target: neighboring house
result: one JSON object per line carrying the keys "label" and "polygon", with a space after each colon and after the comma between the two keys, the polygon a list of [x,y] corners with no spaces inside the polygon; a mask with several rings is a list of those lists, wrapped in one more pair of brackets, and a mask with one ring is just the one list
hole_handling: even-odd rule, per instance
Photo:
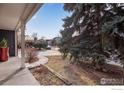
{"label": "neighboring house", "polygon": [[53,42],[52,40],[54,46],[56,46],[60,44],[61,42],[61,37],[57,37],[53,38]]}
{"label": "neighboring house", "polygon": [[[25,59],[25,55],[24,57],[25,53],[25,28],[26,24],[38,10],[41,6],[43,4],[37,3],[39,4],[34,3],[30,3],[24,4],[25,3],[18,4],[14,3],[16,4],[2,4],[1,2],[0,7],[0,40],[5,37],[6,37],[8,41],[9,53],[10,56],[17,56],[18,52],[17,54],[17,46],[18,40],[20,40],[21,46],[21,57],[22,67],[26,67],[24,65]],[[20,38],[19,36],[18,38],[18,34],[21,34]]]}
{"label": "neighboring house", "polygon": [[[18,48],[21,48],[20,43],[21,45],[21,32],[19,30],[17,33],[17,38],[18,36],[17,40],[18,44]],[[34,38],[28,35],[25,35],[25,42],[30,42],[28,43],[33,42],[34,42]]]}
{"label": "neighboring house", "polygon": [[51,46],[52,46],[52,39],[46,39],[47,44]]}

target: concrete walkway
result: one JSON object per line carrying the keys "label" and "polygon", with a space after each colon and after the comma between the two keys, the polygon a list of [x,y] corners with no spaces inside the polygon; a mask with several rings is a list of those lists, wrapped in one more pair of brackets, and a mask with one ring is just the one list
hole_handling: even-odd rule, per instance
{"label": "concrete walkway", "polygon": [[26,67],[28,68],[32,68],[42,65],[46,64],[48,62],[48,58],[45,56],[54,56],[61,55],[61,53],[57,50],[51,49],[53,50],[40,51],[39,52],[37,57],[40,59],[36,62],[32,63],[28,64],[30,63],[25,63]]}
{"label": "concrete walkway", "polygon": [[9,58],[8,62],[1,62],[0,65],[0,85],[40,85],[38,82],[30,72],[27,68],[23,69],[20,69],[21,63],[20,58],[16,57],[11,57],[13,58]]}
{"label": "concrete walkway", "polygon": [[25,63],[26,67],[29,68],[33,68],[47,63],[48,62],[48,58],[43,56],[39,54],[38,54],[37,58],[38,56],[39,60],[33,63]]}
{"label": "concrete walkway", "polygon": [[41,51],[40,50],[39,55],[46,56],[54,56],[61,55],[61,53],[57,50],[47,50],[45,51]]}

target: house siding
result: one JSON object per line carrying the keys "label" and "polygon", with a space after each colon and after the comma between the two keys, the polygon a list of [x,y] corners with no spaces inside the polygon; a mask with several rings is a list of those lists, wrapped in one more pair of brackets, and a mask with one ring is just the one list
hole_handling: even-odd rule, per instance
{"label": "house siding", "polygon": [[15,56],[15,31],[8,30],[4,30],[0,29],[0,41],[5,37],[7,39],[9,50],[9,56]]}

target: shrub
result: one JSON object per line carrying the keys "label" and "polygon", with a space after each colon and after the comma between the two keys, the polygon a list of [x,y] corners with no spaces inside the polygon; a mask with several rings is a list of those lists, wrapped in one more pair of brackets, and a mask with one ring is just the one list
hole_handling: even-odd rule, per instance
{"label": "shrub", "polygon": [[26,61],[27,63],[31,63],[37,61],[38,60],[37,55],[37,50],[32,48],[28,48],[26,51]]}
{"label": "shrub", "polygon": [[27,47],[31,47],[29,48],[33,47],[34,43],[33,41],[27,41],[29,40],[25,41],[26,48]]}
{"label": "shrub", "polygon": [[34,43],[34,47],[39,49],[40,51],[41,48],[46,49],[47,47],[47,42],[44,40],[38,40]]}

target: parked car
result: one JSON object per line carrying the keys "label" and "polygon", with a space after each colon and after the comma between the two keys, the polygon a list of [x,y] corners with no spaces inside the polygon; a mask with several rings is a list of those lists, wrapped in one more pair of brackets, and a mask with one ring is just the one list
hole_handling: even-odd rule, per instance
{"label": "parked car", "polygon": [[49,45],[47,46],[47,50],[51,50],[52,47]]}

